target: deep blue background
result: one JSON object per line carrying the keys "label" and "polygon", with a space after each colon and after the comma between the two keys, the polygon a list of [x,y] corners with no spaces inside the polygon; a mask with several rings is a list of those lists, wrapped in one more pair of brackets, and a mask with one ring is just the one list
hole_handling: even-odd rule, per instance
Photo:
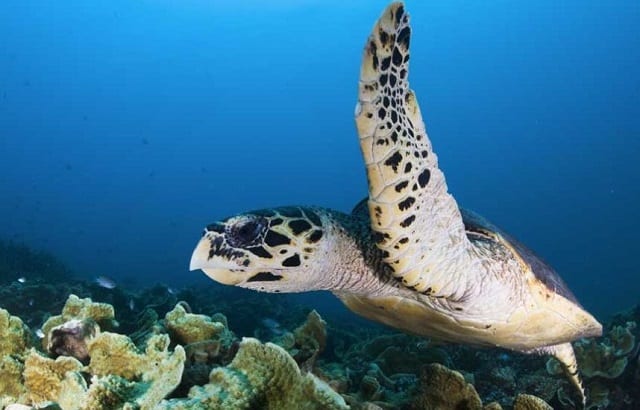
{"label": "deep blue background", "polygon": [[[0,2],[0,236],[52,251],[84,276],[107,275],[123,281],[164,282],[173,286],[207,280],[201,272],[186,272],[190,253],[204,225],[223,216],[250,209],[289,204],[315,204],[347,211],[366,194],[366,183],[353,120],[361,51],[372,25],[387,1],[264,1],[116,0],[106,1],[8,0]],[[552,263],[587,307],[601,316],[639,302],[640,206],[640,5],[638,1],[425,2],[413,0],[406,6],[413,19],[411,82],[419,98],[430,135],[452,191],[462,205],[478,211],[532,247]]]}

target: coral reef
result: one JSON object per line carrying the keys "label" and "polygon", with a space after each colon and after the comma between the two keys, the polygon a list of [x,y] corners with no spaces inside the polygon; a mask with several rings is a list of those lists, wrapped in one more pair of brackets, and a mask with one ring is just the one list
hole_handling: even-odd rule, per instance
{"label": "coral reef", "polygon": [[42,342],[43,349],[47,349],[50,343],[51,331],[55,328],[62,325],[70,321],[83,321],[89,319],[97,324],[101,330],[109,330],[119,326],[115,320],[115,312],[113,306],[105,303],[97,303],[88,298],[81,299],[72,293],[68,298],[64,306],[60,315],[52,316],[42,325],[42,331],[44,335]]}
{"label": "coral reef", "polygon": [[8,311],[0,308],[0,355],[3,357],[10,355],[22,354],[30,346],[31,342],[29,331],[20,318],[10,315]]}
{"label": "coral reef", "polygon": [[297,409],[347,409],[344,399],[311,373],[302,373],[293,359],[283,348],[271,343],[263,344],[254,338],[244,338],[234,359],[228,366],[216,368],[211,372],[209,383],[203,386],[194,386],[189,393],[189,399],[174,399],[166,401],[157,408],[169,410],[194,409],[228,410],[258,408],[278,410]]}
{"label": "coral reef", "polygon": [[31,339],[29,331],[20,318],[10,315],[8,311],[0,308],[0,397],[6,397],[16,401],[27,392],[22,384],[22,374],[24,370],[23,357],[31,343]]}
{"label": "coral reef", "polygon": [[635,322],[629,322],[624,326],[615,326],[608,332],[608,336],[604,340],[599,342],[592,339],[587,339],[581,340],[575,343],[576,356],[578,358],[581,370],[585,378],[600,377],[610,379],[614,379],[620,376],[624,371],[628,363],[628,359],[627,355],[632,351],[635,346],[635,337],[632,332],[636,327]]}
{"label": "coral reef", "polygon": [[514,401],[514,410],[554,410],[551,406],[543,400],[535,396],[526,394],[519,394]]}
{"label": "coral reef", "polygon": [[[635,320],[628,320],[618,325],[612,325],[604,337],[595,339],[582,339],[574,343],[575,352],[584,381],[585,386],[589,393],[586,409],[600,409],[609,408],[613,397],[616,396],[621,397],[621,401],[627,402],[633,400],[630,395],[623,392],[620,385],[619,379],[630,379],[625,374],[631,374],[633,369],[638,367],[638,363],[633,363],[633,359],[638,357],[639,345],[636,341],[638,337],[638,330]],[[557,397],[559,402],[566,407],[575,406],[575,400],[566,392],[570,389],[564,387],[557,389]],[[555,359],[549,359],[546,366],[548,373],[555,375],[563,373],[560,366]]]}
{"label": "coral reef", "polygon": [[273,342],[284,348],[296,361],[304,370],[311,371],[315,366],[316,360],[320,354],[324,351],[327,341],[327,334],[326,323],[314,309],[307,316],[306,321],[292,332],[285,332],[274,339]]}
{"label": "coral reef", "polygon": [[68,372],[80,372],[82,369],[82,364],[77,359],[69,357],[61,356],[54,360],[43,355],[32,349],[27,357],[25,361],[24,380],[24,385],[27,390],[27,403],[38,405],[44,402],[53,401],[57,401],[62,391],[62,383]]}
{"label": "coral reef", "polygon": [[[67,282],[19,281],[13,280],[0,287],[4,310],[0,309],[0,409],[11,410],[51,409],[70,410],[137,409],[194,409],[303,408],[400,409],[461,408],[530,410],[576,408],[574,391],[562,377],[556,377],[557,363],[540,356],[515,354],[497,349],[478,349],[444,344],[399,333],[349,317],[336,318],[290,301],[285,295],[265,295],[204,285],[175,291],[162,284],[132,292],[121,286],[111,289],[99,288],[95,283],[71,280]],[[631,409],[640,407],[640,360],[639,307],[616,315],[606,328],[605,337],[574,342],[588,394],[587,409]],[[40,328],[44,333],[40,344],[34,336]],[[237,334],[261,338],[239,338]]]}
{"label": "coral reef", "polygon": [[438,364],[432,364],[424,367],[421,376],[421,386],[420,391],[413,404],[415,409],[434,410],[438,409],[445,410],[452,410],[463,408],[471,410],[482,409],[482,402],[478,394],[472,384],[468,383],[459,372],[453,371],[442,365]]}
{"label": "coral reef", "polygon": [[203,341],[208,339],[212,339],[225,330],[225,324],[216,322],[206,315],[189,313],[185,308],[186,303],[178,303],[171,311],[166,314],[165,319],[165,324],[171,335],[178,343],[185,344],[189,344]]}

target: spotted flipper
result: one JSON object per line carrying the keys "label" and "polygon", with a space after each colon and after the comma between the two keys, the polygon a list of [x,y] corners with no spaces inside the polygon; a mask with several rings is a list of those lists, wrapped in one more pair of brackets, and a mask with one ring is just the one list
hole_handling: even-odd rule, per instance
{"label": "spotted flipper", "polygon": [[559,361],[569,380],[576,388],[581,402],[581,408],[585,408],[586,402],[586,394],[578,370],[578,366],[574,350],[570,342],[562,344],[544,347],[535,350],[534,353],[545,355],[552,355],[555,359]]}
{"label": "spotted flipper", "polygon": [[460,291],[460,267],[469,265],[468,251],[469,245],[459,209],[454,198],[448,193],[444,175],[438,166],[438,161],[427,135],[416,98],[408,83],[409,46],[411,30],[408,16],[401,3],[392,3],[378,20],[366,44],[361,68],[358,103],[356,107],[356,121],[369,181],[369,210],[374,237],[386,263],[392,268],[394,276],[406,286],[429,295],[450,296]]}

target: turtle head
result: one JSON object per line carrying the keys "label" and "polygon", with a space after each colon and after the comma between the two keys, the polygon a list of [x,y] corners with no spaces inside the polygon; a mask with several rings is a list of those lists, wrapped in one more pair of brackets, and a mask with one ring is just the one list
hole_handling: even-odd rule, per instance
{"label": "turtle head", "polygon": [[283,207],[274,209],[255,211],[231,217],[207,226],[192,255],[190,266],[190,270],[200,269],[213,279],[223,284],[232,285],[268,292],[298,292],[312,290],[318,290],[322,287],[319,280],[318,269],[322,264],[322,255],[327,253],[327,243],[322,220],[322,213],[319,209],[298,207]]}

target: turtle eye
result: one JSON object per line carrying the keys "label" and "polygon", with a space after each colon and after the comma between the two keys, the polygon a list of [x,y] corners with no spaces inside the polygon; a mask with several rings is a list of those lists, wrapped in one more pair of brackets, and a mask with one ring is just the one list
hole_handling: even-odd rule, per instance
{"label": "turtle eye", "polygon": [[268,228],[268,223],[265,217],[249,216],[227,227],[227,238],[230,245],[234,247],[246,247],[258,245],[262,240]]}

